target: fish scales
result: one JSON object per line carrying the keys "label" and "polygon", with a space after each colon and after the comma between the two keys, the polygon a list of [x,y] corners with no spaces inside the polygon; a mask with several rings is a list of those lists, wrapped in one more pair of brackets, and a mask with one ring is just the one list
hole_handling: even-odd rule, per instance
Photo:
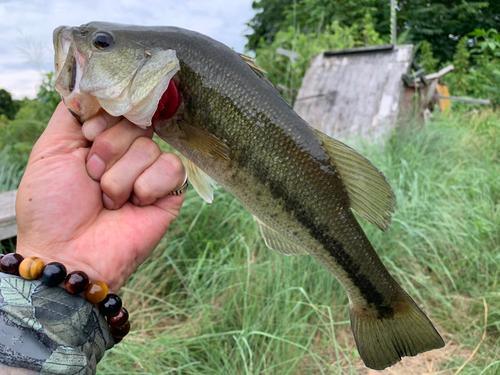
{"label": "fish scales", "polygon": [[[202,47],[196,44],[186,51],[179,42],[178,53],[181,64],[179,90],[186,93],[186,122],[205,129],[224,141],[230,147],[232,164],[217,180],[231,193],[235,196],[257,217],[280,232],[288,233],[297,238],[296,242],[306,248],[312,256],[324,260],[350,293],[350,298],[371,304],[384,316],[391,313],[393,282],[349,209],[348,197],[339,175],[314,133],[307,127],[291,127],[291,124],[304,122],[274,90],[266,81],[256,79],[250,70],[248,76],[230,73],[247,67],[241,59],[231,59],[236,67],[230,64],[213,66],[208,63],[214,56],[204,55]],[[244,176],[253,176],[252,180],[243,184],[236,178],[235,171],[242,171]],[[280,208],[275,212],[261,209],[263,200],[269,206]],[[370,266],[361,271],[361,265],[366,264],[368,259]],[[208,160],[199,164],[217,166]],[[216,167],[211,169],[208,174],[217,175]],[[261,193],[268,190],[271,194],[264,198]],[[200,42],[203,47],[208,44],[206,40]],[[323,249],[327,250],[329,256],[325,256]],[[223,49],[220,54],[228,54]],[[244,112],[238,108],[247,108]],[[246,191],[240,191],[243,185]]]}
{"label": "fish scales", "polygon": [[[181,153],[186,159],[188,173],[192,183],[202,196],[211,188],[204,175],[211,177],[237,198],[257,218],[261,232],[268,246],[286,254],[310,254],[332,273],[341,283],[349,297],[352,329],[360,355],[368,367],[382,369],[396,363],[403,355],[412,355],[444,346],[443,341],[428,319],[386,270],[352,212],[351,207],[380,229],[387,230],[390,217],[385,211],[392,208],[393,195],[385,179],[372,164],[347,146],[314,130],[292,110],[250,60],[208,37],[188,30],[170,27],[143,27],[96,23],[91,23],[78,28],[58,28],[54,33],[57,78],[56,85],[69,108],[82,122],[101,108],[115,115],[123,115],[141,126],[153,125],[157,134]],[[153,117],[161,96],[173,84],[181,99],[174,115],[165,119]],[[100,51],[92,41],[96,34],[111,42]]]}

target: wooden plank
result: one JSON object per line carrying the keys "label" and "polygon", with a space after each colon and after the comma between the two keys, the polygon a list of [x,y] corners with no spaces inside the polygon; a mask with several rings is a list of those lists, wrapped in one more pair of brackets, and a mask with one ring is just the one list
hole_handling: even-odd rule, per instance
{"label": "wooden plank", "polygon": [[450,96],[436,95],[435,97],[439,99],[444,99],[458,101],[470,103],[481,104],[487,105],[491,105],[491,101],[487,99],[480,99],[468,98],[464,97]]}
{"label": "wooden plank", "polygon": [[352,49],[336,50],[326,51],[323,53],[325,57],[332,56],[350,54],[363,53],[367,52],[382,51],[390,51],[394,49],[394,45],[390,45],[374,46],[364,47],[350,48]]}
{"label": "wooden plank", "polygon": [[452,71],[454,70],[454,66],[453,65],[449,65],[441,70],[439,72],[427,75],[424,77],[428,80],[432,80],[438,78],[440,78]]}
{"label": "wooden plank", "polygon": [[[435,79],[440,78],[452,71],[454,70],[454,66],[453,65],[449,65],[441,70],[439,72],[427,75],[424,76],[425,81],[431,81]],[[410,74],[406,78],[405,83],[410,87],[422,87],[422,80],[419,78],[413,79]],[[424,82],[423,86],[425,86],[429,83],[425,82]]]}
{"label": "wooden plank", "polygon": [[17,194],[17,190],[13,190],[15,191],[11,191],[0,193],[0,240],[2,240],[13,237],[17,236],[17,225],[15,209],[15,203]]}

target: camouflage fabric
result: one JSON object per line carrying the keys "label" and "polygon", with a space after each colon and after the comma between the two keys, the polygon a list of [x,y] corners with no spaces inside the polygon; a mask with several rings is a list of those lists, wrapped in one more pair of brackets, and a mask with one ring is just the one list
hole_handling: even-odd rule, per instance
{"label": "camouflage fabric", "polygon": [[72,295],[62,288],[56,287],[49,287],[37,280],[27,280],[0,272],[0,373],[25,374],[71,374],[88,375],[96,373],[96,366],[108,348],[112,347],[113,343],[106,320],[92,303],[79,296]]}

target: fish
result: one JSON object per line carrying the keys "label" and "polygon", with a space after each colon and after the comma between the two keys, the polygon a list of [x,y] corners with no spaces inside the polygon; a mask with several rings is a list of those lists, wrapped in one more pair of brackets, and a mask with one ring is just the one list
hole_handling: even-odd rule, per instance
{"label": "fish", "polygon": [[428,318],[385,268],[358,222],[353,212],[383,231],[388,231],[394,210],[394,195],[384,175],[367,159],[347,145],[313,128],[295,112],[265,77],[265,72],[250,58],[205,35],[181,28],[162,26],[151,27],[92,22],[78,27],[61,26],[54,31],[56,87],[68,109],[82,123],[102,110],[114,116],[123,116],[140,127],[153,126],[156,134],[183,155],[189,181],[206,202],[213,201],[213,189],[218,184],[234,196],[253,214],[266,245],[279,253],[287,255],[308,255],[314,258],[336,278],[347,292],[352,331],[359,354],[366,367],[378,370],[391,366],[405,357],[444,347],[444,341]]}

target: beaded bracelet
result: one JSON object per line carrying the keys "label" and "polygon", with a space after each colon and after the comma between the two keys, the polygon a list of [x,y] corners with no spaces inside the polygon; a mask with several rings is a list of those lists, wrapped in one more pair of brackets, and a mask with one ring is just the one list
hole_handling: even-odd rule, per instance
{"label": "beaded bracelet", "polygon": [[108,287],[104,282],[100,281],[89,282],[87,274],[81,271],[74,271],[68,274],[64,265],[58,262],[53,262],[45,265],[41,259],[32,256],[25,259],[22,255],[15,253],[11,253],[6,255],[0,254],[0,271],[9,274],[19,276],[27,280],[33,280],[41,277],[43,283],[50,287],[57,286],[63,282],[68,292],[72,294],[79,294],[84,292],[88,301],[94,304],[98,304],[99,310],[107,319],[115,344],[119,343],[130,331],[129,313],[122,305],[121,299],[115,294],[108,294]]}

